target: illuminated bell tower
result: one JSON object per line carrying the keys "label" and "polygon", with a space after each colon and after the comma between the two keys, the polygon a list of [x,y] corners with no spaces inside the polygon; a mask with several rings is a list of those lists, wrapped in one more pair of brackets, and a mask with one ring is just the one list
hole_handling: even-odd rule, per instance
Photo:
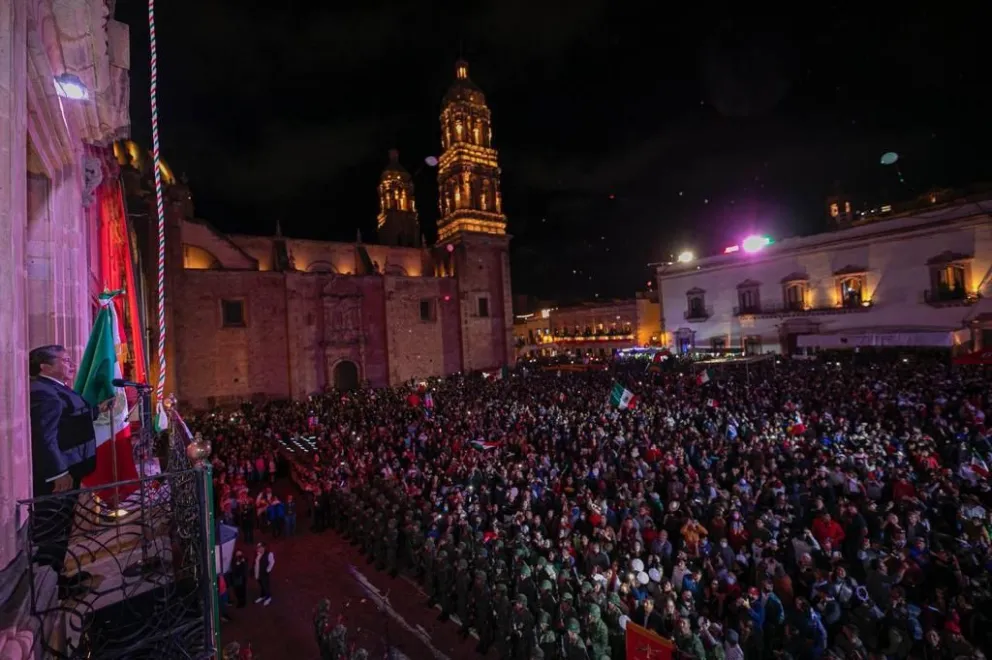
{"label": "illuminated bell tower", "polygon": [[379,186],[380,211],[377,217],[378,238],[381,243],[388,245],[411,247],[418,247],[421,235],[414,195],[414,186],[410,174],[399,162],[399,153],[394,149],[389,151],[389,162],[381,176]]}
{"label": "illuminated bell tower", "polygon": [[456,78],[443,99],[440,119],[441,127],[442,151],[438,166],[438,192],[439,200],[438,241],[443,243],[462,231],[503,236],[506,232],[506,218],[503,214],[499,178],[498,154],[493,145],[490,111],[486,104],[484,94],[468,77],[468,63],[460,59],[456,64]]}

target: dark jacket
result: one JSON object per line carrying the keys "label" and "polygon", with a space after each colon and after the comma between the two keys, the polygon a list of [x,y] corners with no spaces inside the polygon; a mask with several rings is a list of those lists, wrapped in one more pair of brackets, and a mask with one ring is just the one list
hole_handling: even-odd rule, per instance
{"label": "dark jacket", "polygon": [[96,443],[93,422],[99,415],[99,411],[90,407],[83,398],[70,388],[49,378],[38,377],[31,380],[30,391],[30,402],[33,480],[36,494],[47,494],[46,485],[49,480],[69,471],[76,480],[88,474],[95,468]]}

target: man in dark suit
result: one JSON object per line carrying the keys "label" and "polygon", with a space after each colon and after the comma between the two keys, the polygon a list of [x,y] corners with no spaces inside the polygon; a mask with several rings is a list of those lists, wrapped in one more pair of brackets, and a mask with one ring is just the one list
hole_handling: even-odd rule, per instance
{"label": "man in dark suit", "polygon": [[79,488],[80,480],[95,468],[96,443],[93,424],[101,411],[90,407],[82,397],[66,385],[72,374],[72,363],[63,346],[50,345],[33,349],[29,355],[31,381],[30,394],[33,483],[35,498],[41,498],[34,506],[32,524],[34,542],[37,548],[34,558],[36,564],[52,567],[59,576],[58,581],[62,598],[78,589],[91,575],[81,570],[70,577],[64,574],[65,564],[77,496],[63,494]]}

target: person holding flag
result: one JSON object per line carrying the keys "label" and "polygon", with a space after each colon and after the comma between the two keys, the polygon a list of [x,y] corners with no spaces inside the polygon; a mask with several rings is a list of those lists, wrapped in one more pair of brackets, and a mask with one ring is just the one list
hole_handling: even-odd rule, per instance
{"label": "person holding flag", "polygon": [[78,496],[67,494],[78,489],[82,479],[94,470],[96,449],[94,420],[110,407],[111,400],[105,399],[94,407],[66,384],[72,373],[72,362],[63,345],[49,345],[33,349],[29,352],[31,437],[34,496],[41,499],[34,505],[31,522],[37,550],[33,558],[35,564],[51,567],[58,576],[59,597],[65,599],[76,594],[91,575],[81,570],[70,576],[66,575],[65,562]]}

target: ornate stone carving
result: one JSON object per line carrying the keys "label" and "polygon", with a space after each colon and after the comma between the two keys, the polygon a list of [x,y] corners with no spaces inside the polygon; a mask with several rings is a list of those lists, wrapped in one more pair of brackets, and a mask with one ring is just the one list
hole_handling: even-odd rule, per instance
{"label": "ornate stone carving", "polygon": [[95,192],[104,179],[102,163],[100,159],[92,156],[85,156],[82,160],[83,174],[82,207],[89,207],[95,200]]}

